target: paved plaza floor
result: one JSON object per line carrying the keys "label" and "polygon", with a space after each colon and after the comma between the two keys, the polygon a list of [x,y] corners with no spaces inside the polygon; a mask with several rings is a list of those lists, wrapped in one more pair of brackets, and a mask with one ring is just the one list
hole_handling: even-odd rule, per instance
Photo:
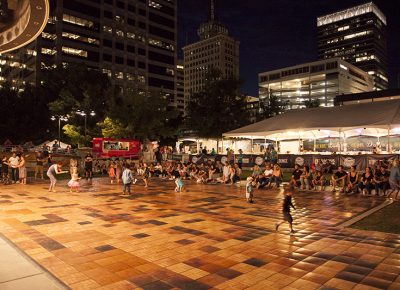
{"label": "paved plaza floor", "polygon": [[134,193],[132,197],[120,197],[121,186],[110,185],[106,179],[95,179],[92,186],[84,185],[80,193],[69,193],[66,187],[66,181],[60,182],[57,193],[48,193],[46,184],[0,186],[0,232],[41,266],[72,289],[203,289],[400,289],[400,236],[338,227],[341,223],[382,203],[384,199],[353,196],[348,197],[330,192],[302,192],[295,195],[294,200],[297,210],[293,212],[296,234],[290,237],[287,225],[283,224],[279,232],[275,233],[275,222],[281,218],[282,195],[279,191],[267,190],[256,191],[255,204],[246,204],[244,197],[244,188],[235,186],[186,184],[189,191],[175,194],[173,181],[154,181],[147,190],[142,186],[133,186]]}

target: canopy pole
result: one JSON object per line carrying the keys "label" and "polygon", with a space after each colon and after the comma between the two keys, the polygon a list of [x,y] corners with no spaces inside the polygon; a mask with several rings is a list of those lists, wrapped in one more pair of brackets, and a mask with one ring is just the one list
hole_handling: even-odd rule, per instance
{"label": "canopy pole", "polygon": [[265,135],[264,140],[264,152],[265,150],[267,146],[266,147],[267,140]]}
{"label": "canopy pole", "polygon": [[337,153],[341,154],[342,148],[342,143],[341,140],[342,142],[341,137],[341,129],[339,129],[339,152]]}
{"label": "canopy pole", "polygon": [[199,139],[196,139],[197,143],[197,154],[201,153],[200,152],[200,150]]}
{"label": "canopy pole", "polygon": [[278,141],[276,136],[275,145],[275,150],[278,151],[279,151],[278,148]]}
{"label": "canopy pole", "polygon": [[224,140],[222,136],[222,140],[221,147],[222,145],[221,150],[221,154],[224,154]]}
{"label": "canopy pole", "polygon": [[253,144],[254,146],[253,141],[253,136],[251,136],[251,151],[253,154],[254,151],[254,149]]}
{"label": "canopy pole", "polygon": [[390,124],[388,127],[387,145],[387,152],[390,153]]}

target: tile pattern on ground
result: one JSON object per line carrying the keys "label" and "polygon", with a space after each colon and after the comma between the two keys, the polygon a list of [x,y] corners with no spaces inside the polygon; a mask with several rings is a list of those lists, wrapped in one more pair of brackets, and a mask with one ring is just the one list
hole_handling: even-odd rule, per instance
{"label": "tile pattern on ground", "polygon": [[289,237],[287,225],[282,225],[279,232],[275,233],[275,222],[282,218],[279,210],[282,196],[278,191],[256,191],[254,204],[248,205],[243,198],[244,189],[235,186],[187,184],[189,191],[180,194],[173,191],[173,182],[154,180],[147,190],[139,186],[133,186],[134,195],[121,198],[119,186],[108,184],[105,179],[95,179],[93,185],[83,185],[81,193],[69,193],[61,181],[58,193],[48,193],[45,184],[2,186],[0,198],[0,232],[41,265],[73,289],[86,289],[106,287],[110,289],[245,289],[299,288],[322,289],[349,289],[354,287],[383,289],[400,287],[400,237],[396,235],[337,228],[337,225],[381,203],[383,199],[341,195],[328,192],[302,192],[295,195],[294,200],[297,210],[293,212],[296,234]]}

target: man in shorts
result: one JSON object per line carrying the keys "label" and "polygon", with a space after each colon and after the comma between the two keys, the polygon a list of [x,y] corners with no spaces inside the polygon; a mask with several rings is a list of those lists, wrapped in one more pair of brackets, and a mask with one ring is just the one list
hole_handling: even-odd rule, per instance
{"label": "man in shorts", "polygon": [[38,175],[40,175],[41,179],[44,179],[43,172],[43,165],[44,159],[41,153],[39,152],[37,152],[36,157],[35,175],[34,177],[36,181]]}
{"label": "man in shorts", "polygon": [[87,152],[87,156],[86,154],[84,162],[85,174],[86,180],[89,180],[90,178],[90,182],[92,180],[93,170],[93,157],[90,152]]}

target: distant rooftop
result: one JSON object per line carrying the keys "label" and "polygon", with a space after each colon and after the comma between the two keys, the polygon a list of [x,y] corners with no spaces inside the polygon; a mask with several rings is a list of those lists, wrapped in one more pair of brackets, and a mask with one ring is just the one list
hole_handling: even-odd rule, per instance
{"label": "distant rooftop", "polygon": [[369,2],[369,3],[364,4],[347,9],[337,12],[330,14],[324,16],[318,17],[317,22],[318,27],[350,18],[364,14],[372,12],[386,25],[387,24],[386,17],[382,12],[373,2]]}

